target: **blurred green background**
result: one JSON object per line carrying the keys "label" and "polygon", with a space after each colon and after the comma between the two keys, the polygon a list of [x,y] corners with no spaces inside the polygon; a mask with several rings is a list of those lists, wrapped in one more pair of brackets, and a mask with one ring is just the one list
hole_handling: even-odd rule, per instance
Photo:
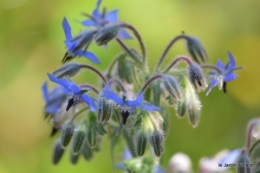
{"label": "blurred green background", "polygon": [[[229,0],[208,1],[204,0],[166,0],[162,1],[140,0],[103,0],[101,7],[106,6],[108,10],[119,8],[119,19],[135,26],[143,36],[148,52],[150,69],[153,69],[164,49],[171,39],[183,31],[188,34],[198,36],[208,52],[211,64],[215,64],[219,57],[224,62],[228,62],[227,51],[231,51],[236,60],[238,66],[244,66],[246,70],[237,72],[239,78],[228,85],[227,95],[215,88],[207,98],[204,93],[199,94],[203,105],[200,124],[196,129],[192,128],[187,119],[178,119],[172,109],[170,132],[165,143],[164,167],[167,167],[169,158],[176,152],[183,152],[189,155],[193,162],[193,168],[197,170],[199,159],[204,156],[212,156],[220,150],[240,148],[244,146],[246,124],[251,119],[260,115],[260,92],[259,67],[260,61],[259,53],[260,43],[260,1],[256,0],[245,1]],[[75,1],[63,0],[52,1],[48,0],[1,0],[0,5],[0,118],[0,173],[11,173],[18,172],[33,173],[60,172],[64,173],[75,172],[113,172],[109,151],[110,145],[106,136],[103,141],[102,152],[96,154],[91,162],[81,159],[76,167],[70,165],[67,152],[58,166],[53,166],[51,162],[53,139],[49,137],[51,124],[43,120],[43,101],[40,89],[43,82],[47,79],[46,72],[51,72],[60,67],[65,48],[63,43],[64,37],[61,22],[65,15],[71,23],[74,33],[78,33],[82,27],[74,21],[84,19],[79,12],[86,12],[91,13],[95,7],[96,1],[79,0]],[[117,44],[114,42],[109,44],[107,50],[94,45],[90,47],[103,63],[99,68],[103,71],[120,50]],[[170,52],[166,59],[165,65],[178,55],[187,53],[184,47],[184,43],[179,42]],[[136,41],[126,41],[128,45],[137,47]],[[88,60],[84,59],[80,61],[90,64]],[[89,78],[88,81],[98,81],[94,78]]]}

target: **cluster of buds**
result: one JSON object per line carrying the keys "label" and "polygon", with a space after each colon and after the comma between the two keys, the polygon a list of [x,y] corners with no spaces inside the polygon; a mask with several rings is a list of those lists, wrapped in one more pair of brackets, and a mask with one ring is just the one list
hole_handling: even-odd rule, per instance
{"label": "cluster of buds", "polygon": [[[168,119],[169,112],[173,110],[167,110],[167,102],[175,109],[177,116],[183,117],[187,114],[193,127],[198,125],[200,115],[201,103],[196,93],[204,91],[207,87],[207,83],[211,83],[207,94],[217,85],[226,92],[226,83],[238,78],[233,71],[241,68],[236,66],[233,56],[229,52],[229,57],[230,61],[225,66],[219,61],[216,66],[212,65],[207,65],[208,57],[201,43],[197,38],[183,34],[176,37],[172,40],[163,52],[154,71],[150,72],[147,62],[146,49],[142,38],[137,30],[131,24],[119,22],[117,15],[118,10],[114,10],[110,12],[104,10],[100,13],[99,8],[102,0],[98,0],[96,8],[91,15],[82,13],[89,18],[81,23],[85,27],[93,26],[95,29],[90,30],[87,28],[74,37],[71,33],[71,27],[65,17],[62,24],[66,38],[65,42],[67,50],[62,61],[64,65],[48,75],[49,80],[58,85],[49,92],[46,81],[42,87],[42,90],[45,102],[44,110],[45,118],[49,118],[53,122],[52,135],[53,136],[60,132],[60,136],[54,146],[53,164],[57,164],[63,155],[65,149],[71,147],[71,162],[75,164],[81,154],[86,160],[90,160],[95,152],[100,150],[100,145],[102,140],[102,136],[107,135],[111,138],[113,147],[120,142],[119,138],[123,138],[133,157],[143,156],[149,153],[153,157],[159,158],[162,156],[164,149],[163,143],[166,131],[165,124],[169,124]],[[96,64],[101,63],[99,59],[93,53],[88,50],[89,46],[94,41],[99,46],[106,46],[112,41],[116,41],[122,49],[123,52],[115,59],[111,59],[111,63],[106,73],[102,72],[93,66],[85,64],[79,64],[71,61],[77,57],[84,57]],[[180,56],[174,59],[166,69],[162,70],[160,67],[170,49],[178,40],[185,40],[187,44],[187,48],[192,58],[185,56]],[[99,86],[87,83],[81,84],[76,84],[73,80],[74,76],[82,72],[82,70],[88,70],[96,74],[100,80]],[[136,38],[140,46],[141,53],[132,48],[129,48],[123,41],[123,39],[132,39]],[[181,69],[176,65],[180,62],[184,62],[188,65],[185,69]],[[147,152],[149,142],[153,152]],[[131,31],[132,35],[127,32]]]}

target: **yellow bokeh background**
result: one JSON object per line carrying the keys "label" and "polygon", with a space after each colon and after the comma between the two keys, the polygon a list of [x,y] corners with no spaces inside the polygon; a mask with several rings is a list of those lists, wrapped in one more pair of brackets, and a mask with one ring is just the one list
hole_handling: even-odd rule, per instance
{"label": "yellow bokeh background", "polygon": [[[208,53],[211,64],[215,64],[219,58],[224,62],[228,62],[227,51],[231,51],[237,62],[237,66],[243,66],[245,70],[236,72],[240,77],[228,85],[227,95],[215,88],[210,95],[206,97],[205,92],[199,94],[203,105],[200,124],[196,129],[192,128],[187,119],[178,119],[172,107],[171,126],[165,144],[165,150],[163,160],[163,165],[166,169],[170,157],[177,152],[183,152],[189,155],[193,162],[193,168],[198,170],[198,160],[204,156],[211,156],[223,149],[243,148],[244,144],[246,125],[249,120],[260,116],[260,82],[259,71],[260,59],[259,55],[260,41],[260,1],[256,0],[245,1],[229,0],[208,1],[204,0],[166,0],[162,1],[140,0],[103,0],[101,7],[106,6],[108,10],[119,8],[119,19],[135,26],[141,34],[146,45],[149,61],[149,66],[152,71],[163,50],[172,38],[184,31],[188,34],[200,38]],[[60,67],[65,48],[63,41],[64,36],[61,24],[64,15],[70,21],[75,35],[83,28],[76,21],[85,19],[79,12],[86,12],[91,13],[95,7],[96,1],[90,0],[79,0],[75,1],[63,0],[52,1],[48,0],[1,0],[0,5],[0,150],[0,173],[34,173],[59,172],[63,173],[76,172],[112,172],[113,168],[110,156],[110,146],[109,139],[105,137],[102,143],[102,150],[94,156],[91,163],[81,159],[76,167],[70,165],[68,151],[58,166],[51,165],[52,145],[55,140],[49,137],[51,125],[42,119],[43,101],[40,89],[43,82],[47,80],[46,72],[51,72]],[[106,50],[94,45],[89,48],[102,60],[102,66],[94,65],[104,71],[120,50],[118,45],[114,42],[109,44]],[[178,55],[188,53],[184,47],[184,42],[179,42],[169,53],[164,64],[165,65]],[[125,42],[130,46],[139,48],[135,40]],[[88,76],[86,81],[97,82],[97,78]],[[81,62],[91,64],[88,60],[82,58]]]}

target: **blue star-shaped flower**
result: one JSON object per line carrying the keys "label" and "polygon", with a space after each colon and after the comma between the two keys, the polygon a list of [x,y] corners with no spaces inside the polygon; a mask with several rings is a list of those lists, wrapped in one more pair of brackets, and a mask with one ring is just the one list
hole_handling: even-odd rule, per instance
{"label": "blue star-shaped flower", "polygon": [[216,66],[221,72],[222,73],[221,76],[217,73],[214,73],[210,74],[210,78],[211,82],[210,87],[206,94],[207,95],[209,94],[211,90],[219,84],[220,84],[220,88],[222,88],[226,93],[226,83],[234,80],[238,77],[234,72],[235,70],[242,69],[242,67],[236,67],[236,63],[234,58],[230,52],[228,52],[229,61],[225,66],[219,59]]}
{"label": "blue star-shaped flower", "polygon": [[[95,10],[92,13],[91,19],[83,21],[82,24],[87,27],[93,27],[100,28],[109,23],[113,23],[118,22],[118,17],[117,15],[118,11],[117,9],[109,12],[107,14],[103,14],[99,12],[99,9],[101,4],[101,0],[98,0]],[[119,38],[124,39],[132,39],[132,37],[123,29],[121,29],[118,35]]]}
{"label": "blue star-shaped flower", "polygon": [[107,100],[111,100],[118,104],[122,110],[123,122],[123,124],[125,124],[128,117],[133,111],[136,108],[140,108],[144,109],[148,111],[159,111],[160,109],[160,108],[153,105],[148,104],[143,102],[143,93],[140,93],[135,100],[129,100],[125,97],[121,98],[117,96],[117,94],[112,91],[111,90],[109,85],[107,84],[104,89],[103,92],[104,95]]}
{"label": "blue star-shaped flower", "polygon": [[41,88],[42,90],[43,95],[45,103],[45,113],[50,114],[54,114],[59,112],[63,102],[65,101],[68,94],[68,92],[61,87],[57,87],[55,88],[49,93],[48,89],[47,82],[44,82],[44,83]]}
{"label": "blue star-shaped flower", "polygon": [[73,94],[73,97],[75,97],[80,100],[82,100],[89,106],[91,111],[94,112],[96,111],[97,106],[96,106],[94,98],[91,97],[86,94],[83,94],[81,88],[71,81],[70,81],[63,79],[59,79],[56,77],[50,74],[48,74],[49,80],[60,85],[69,92]]}
{"label": "blue star-shaped flower", "polygon": [[[64,17],[62,24],[66,39],[64,42],[65,43],[67,48],[67,52],[64,57],[63,62],[67,62],[66,61],[78,56],[87,58],[96,64],[100,64],[100,62],[96,56],[92,53],[88,51],[84,51],[80,49],[85,45],[82,46],[82,42],[84,42],[88,39],[88,34],[93,34],[90,32],[95,32],[93,31],[86,31],[81,33],[76,37],[73,39],[72,37],[71,28],[66,18]],[[88,46],[87,44],[86,48]]]}

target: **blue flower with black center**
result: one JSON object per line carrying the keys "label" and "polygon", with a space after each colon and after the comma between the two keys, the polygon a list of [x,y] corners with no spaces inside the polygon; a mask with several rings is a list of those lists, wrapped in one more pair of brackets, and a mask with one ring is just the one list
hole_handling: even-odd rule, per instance
{"label": "blue flower with black center", "polygon": [[96,64],[100,64],[100,62],[98,58],[91,52],[87,51],[87,49],[89,45],[93,39],[96,31],[94,30],[84,31],[74,38],[72,37],[71,28],[66,18],[64,17],[62,24],[66,39],[64,42],[66,44],[67,50],[62,62],[65,63],[65,62],[70,60],[75,57],[84,57],[90,60],[94,63]]}
{"label": "blue flower with black center", "polygon": [[214,89],[218,84],[220,88],[223,89],[224,92],[226,92],[226,88],[227,82],[230,82],[234,80],[238,77],[234,72],[235,70],[244,69],[241,67],[236,67],[236,63],[234,58],[230,52],[228,52],[229,61],[225,66],[219,59],[216,66],[221,72],[221,76],[219,73],[214,72],[210,73],[209,78],[211,82],[210,87],[206,94],[207,95],[209,94],[213,87]]}
{"label": "blue flower with black center", "polygon": [[[90,15],[86,15],[91,19],[86,20],[80,23],[83,23],[81,24],[87,27],[91,27],[100,28],[110,23],[114,23],[118,22],[118,11],[117,9],[109,12],[107,14],[105,10],[104,9],[102,13],[99,12],[99,9],[101,4],[101,0],[98,0],[95,10],[93,11],[91,17]],[[124,39],[132,39],[131,35],[128,34],[124,29],[120,29],[118,36],[119,38]]]}
{"label": "blue flower with black center", "polygon": [[127,119],[132,112],[133,112],[135,108],[140,108],[144,109],[148,111],[159,111],[160,109],[160,108],[150,104],[144,102],[143,99],[143,94],[142,92],[140,93],[139,94],[135,100],[131,98],[129,97],[131,96],[126,95],[121,98],[122,97],[117,96],[117,94],[112,91],[111,90],[109,85],[107,84],[104,89],[103,92],[104,95],[107,100],[111,100],[118,104],[122,110],[123,124],[125,124]]}
{"label": "blue flower with black center", "polygon": [[48,76],[50,80],[51,81],[58,84],[63,87],[63,88],[67,90],[67,92],[72,93],[73,97],[72,99],[69,99],[68,103],[67,110],[78,101],[81,100],[85,102],[90,108],[91,111],[94,112],[96,111],[97,106],[96,106],[94,98],[91,97],[86,94],[83,93],[87,91],[85,91],[81,89],[81,88],[71,81],[70,81],[63,79],[59,79],[56,77],[50,74],[48,74]]}

